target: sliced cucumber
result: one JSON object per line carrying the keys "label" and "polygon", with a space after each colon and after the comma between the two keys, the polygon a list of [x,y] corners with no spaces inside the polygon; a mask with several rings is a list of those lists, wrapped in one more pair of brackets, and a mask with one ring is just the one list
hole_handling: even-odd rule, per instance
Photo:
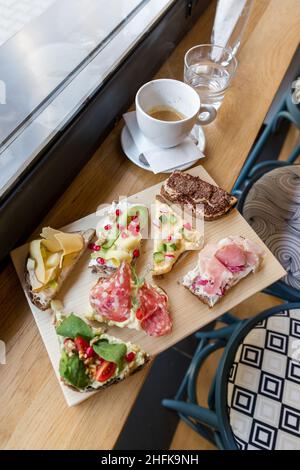
{"label": "sliced cucumber", "polygon": [[168,217],[164,214],[163,214],[159,216],[159,219],[162,224],[164,224],[168,222]]}
{"label": "sliced cucumber", "polygon": [[140,205],[134,205],[128,208],[128,216],[138,216],[141,229],[147,227],[148,223],[148,210],[146,206]]}
{"label": "sliced cucumber", "polygon": [[177,245],[174,243],[167,243],[165,244],[166,246],[166,250],[164,250],[168,252],[175,251],[177,250]]}
{"label": "sliced cucumber", "polygon": [[165,259],[164,254],[161,252],[155,252],[153,255],[153,256],[155,263],[160,263],[164,261]]}
{"label": "sliced cucumber", "polygon": [[106,250],[112,247],[115,242],[119,236],[119,232],[118,232],[115,237],[108,239],[107,240],[103,245],[102,243],[102,247],[105,251]]}
{"label": "sliced cucumber", "polygon": [[170,224],[175,225],[177,222],[177,218],[174,214],[170,214],[169,218]]}

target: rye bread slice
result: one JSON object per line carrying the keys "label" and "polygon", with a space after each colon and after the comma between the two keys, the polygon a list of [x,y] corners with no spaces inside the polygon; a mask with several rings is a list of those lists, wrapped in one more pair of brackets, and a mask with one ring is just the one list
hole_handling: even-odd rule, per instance
{"label": "rye bread slice", "polygon": [[202,204],[204,209],[204,220],[209,221],[218,219],[230,211],[237,204],[237,198],[221,188],[215,185],[209,183],[201,179],[200,177],[191,175],[177,170],[172,173],[166,181],[162,185],[160,193],[165,202],[179,205],[183,208],[191,210],[194,215],[203,215],[201,209],[197,211],[197,205]]}
{"label": "rye bread slice", "polygon": [[70,273],[74,267],[77,262],[85,251],[88,245],[94,237],[95,233],[95,229],[88,229],[84,231],[70,232],[73,233],[79,233],[82,235],[84,242],[83,248],[78,254],[71,265],[66,268],[62,270],[57,281],[57,288],[43,298],[40,292],[34,292],[31,285],[29,273],[27,269],[27,263],[28,257],[26,258],[25,269],[25,283],[26,289],[31,300],[33,304],[41,310],[47,310],[50,306],[51,300],[53,300],[57,294],[61,287],[64,281]]}
{"label": "rye bread slice", "polygon": [[128,373],[124,375],[121,377],[116,377],[112,379],[102,386],[98,388],[97,389],[90,386],[83,389],[76,388],[76,387],[70,384],[65,380],[61,377],[61,381],[62,381],[64,385],[70,388],[75,391],[83,393],[91,392],[92,391],[96,392],[100,391],[120,382],[139,371],[150,361],[150,356],[146,353],[145,352],[143,356],[145,362]]}

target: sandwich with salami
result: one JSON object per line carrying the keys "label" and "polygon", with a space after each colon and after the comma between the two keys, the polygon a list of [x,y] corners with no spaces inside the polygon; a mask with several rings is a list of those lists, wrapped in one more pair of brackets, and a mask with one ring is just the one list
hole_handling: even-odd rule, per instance
{"label": "sandwich with salami", "polygon": [[111,326],[115,325],[122,328],[125,327],[143,331],[150,336],[161,336],[170,333],[172,328],[172,322],[168,307],[168,297],[166,293],[156,285],[151,285],[143,279],[138,278],[133,267],[128,262],[122,262],[121,265],[110,278],[101,278],[91,290],[90,295],[90,303],[93,310],[87,317],[90,320],[94,320],[105,323]]}

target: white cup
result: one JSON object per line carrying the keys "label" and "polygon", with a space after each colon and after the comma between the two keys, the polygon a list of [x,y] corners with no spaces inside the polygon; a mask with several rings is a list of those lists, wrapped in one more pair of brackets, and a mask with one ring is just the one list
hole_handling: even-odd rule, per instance
{"label": "white cup", "polygon": [[[191,87],[183,82],[171,79],[157,79],[149,82],[143,85],[137,93],[135,98],[137,122],[142,133],[156,145],[163,148],[173,147],[181,143],[190,133],[197,120],[200,109],[200,99],[198,93]],[[177,121],[165,121],[154,118],[147,113],[152,109],[161,106],[175,109],[179,114],[185,117]]]}

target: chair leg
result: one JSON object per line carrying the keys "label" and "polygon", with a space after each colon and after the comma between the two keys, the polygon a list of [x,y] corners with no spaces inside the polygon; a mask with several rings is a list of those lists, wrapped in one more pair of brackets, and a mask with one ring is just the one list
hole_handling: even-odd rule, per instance
{"label": "chair leg", "polygon": [[215,439],[215,433],[211,429],[204,425],[193,421],[182,413],[178,413],[181,420],[183,421],[192,429],[197,433],[199,433],[202,437],[210,442],[215,445],[218,445]]}
{"label": "chair leg", "polygon": [[264,173],[271,170],[271,169],[279,167],[288,165],[289,163],[288,161],[268,160],[269,161],[264,161],[260,162],[255,165],[254,166],[249,173],[249,178],[252,178],[255,174],[256,172],[260,170],[264,170]]}
{"label": "chair leg", "polygon": [[199,353],[195,355],[190,365],[188,373],[187,388],[187,396],[190,402],[197,404],[197,398],[196,394],[198,374],[205,359],[213,352],[225,347],[226,341],[222,339],[217,341],[213,343],[207,344]]}
{"label": "chair leg", "polygon": [[299,124],[289,112],[285,110],[282,110],[275,116],[272,122],[272,132],[276,132],[278,125],[279,121],[280,121],[284,118],[291,122],[298,128],[299,128]]}
{"label": "chair leg", "polygon": [[176,411],[196,420],[214,430],[219,430],[219,424],[216,413],[211,410],[205,408],[200,406],[193,403],[188,403],[180,401],[173,400],[167,399],[163,399],[162,403],[165,407]]}
{"label": "chair leg", "polygon": [[295,161],[300,155],[300,141],[299,143],[293,150],[287,160],[288,163],[293,164]]}
{"label": "chair leg", "polygon": [[219,318],[219,321],[223,322],[229,325],[232,324],[236,323],[240,321],[239,319],[229,312],[228,312],[224,314]]}
{"label": "chair leg", "polygon": [[225,327],[220,328],[216,330],[205,332],[198,332],[195,334],[196,338],[201,339],[225,339],[230,337],[233,332],[237,327],[241,320],[235,323]]}

